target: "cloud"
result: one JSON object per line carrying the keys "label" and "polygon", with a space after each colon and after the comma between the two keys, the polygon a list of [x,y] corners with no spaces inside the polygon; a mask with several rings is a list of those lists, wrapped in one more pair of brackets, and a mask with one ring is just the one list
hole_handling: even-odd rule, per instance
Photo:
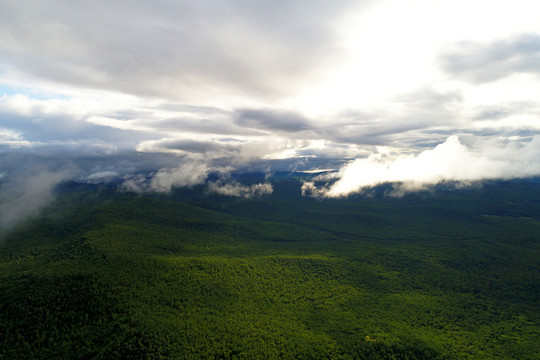
{"label": "cloud", "polygon": [[4,129],[0,128],[0,148],[3,147],[14,149],[31,146],[32,145],[28,140],[24,139],[21,133],[15,130],[9,129]]}
{"label": "cloud", "polygon": [[335,144],[331,141],[289,138],[285,136],[234,137],[223,137],[205,136],[199,135],[200,140],[194,140],[183,137],[179,138],[166,138],[158,140],[144,141],[137,146],[137,151],[151,153],[164,153],[175,154],[179,156],[188,156],[193,159],[235,167],[245,166],[252,162],[263,160],[288,159],[310,157],[335,158],[347,154],[350,158],[357,155],[363,151],[357,146]]}
{"label": "cloud", "polygon": [[131,175],[124,177],[125,181],[122,184],[122,189],[131,192],[141,193],[149,190],[149,178],[141,173],[136,175]]}
{"label": "cloud", "polygon": [[273,186],[269,183],[262,183],[254,184],[249,186],[245,185],[235,182],[224,183],[222,180],[217,182],[210,182],[208,185],[208,191],[216,193],[227,196],[247,198],[262,197],[262,196],[271,194],[273,191]]}
{"label": "cloud", "polygon": [[44,169],[40,169],[38,165],[33,169],[4,175],[0,184],[0,233],[7,231],[19,223],[36,215],[46,206],[52,202],[54,198],[53,193],[54,188],[61,182],[70,176],[69,171],[53,171]]}
{"label": "cloud", "polygon": [[479,42],[465,41],[455,44],[452,49],[441,56],[441,63],[444,70],[449,73],[474,83],[483,83],[492,82],[509,76],[518,73],[525,73],[540,74],[540,35],[532,33],[530,34],[522,34],[506,39],[487,42]]}
{"label": "cloud", "polygon": [[119,174],[115,171],[101,171],[92,174],[86,177],[86,180],[93,183],[106,182],[114,179],[115,178],[119,177]]}
{"label": "cloud", "polygon": [[297,131],[309,129],[313,126],[307,118],[298,113],[290,111],[282,111],[267,109],[244,109],[236,111],[236,123],[242,126],[251,128],[260,129],[284,131]]}
{"label": "cloud", "polygon": [[[91,99],[59,99],[39,100],[20,94],[0,97],[0,122],[4,125],[0,132],[0,143],[10,144],[14,147],[19,144],[29,147],[34,146],[52,145],[56,146],[64,144],[69,147],[74,142],[80,142],[94,143],[98,147],[105,143],[109,149],[113,148],[120,149],[133,148],[138,141],[155,137],[151,131],[142,132],[138,130],[136,124],[130,124],[129,122],[107,117],[107,113],[133,106],[129,101],[117,101],[120,99],[114,97],[107,101],[98,101]],[[113,124],[120,123],[125,126],[121,129],[106,122],[107,118]]]}
{"label": "cloud", "polygon": [[143,142],[137,146],[137,151],[174,153],[179,154],[204,154],[210,158],[215,157],[224,157],[231,156],[231,153],[239,152],[240,140],[230,139],[220,139],[198,140],[183,138],[165,138],[154,141],[147,141]]}
{"label": "cloud", "polygon": [[[74,3],[58,0],[39,2],[5,0],[0,3],[0,156],[19,157],[18,164],[0,170],[6,173],[39,159],[56,172],[64,161],[73,164],[75,181],[99,181],[123,178],[126,190],[168,192],[175,187],[206,183],[208,174],[221,169],[263,170],[267,169],[343,169],[327,185],[337,193],[364,185],[347,174],[369,168],[373,178],[366,183],[395,179],[411,182],[400,167],[426,166],[430,171],[418,169],[419,183],[432,182],[457,175],[435,170],[440,161],[428,162],[429,154],[446,160],[448,167],[469,176],[473,173],[443,156],[446,148],[459,153],[477,166],[486,160],[485,176],[523,175],[540,160],[529,157],[540,131],[540,104],[537,99],[540,49],[540,30],[532,2],[489,4],[489,14],[485,11],[487,3],[420,1],[415,8],[398,1],[248,1],[156,1],[151,4],[143,0]],[[516,159],[516,171],[511,171],[507,153]],[[507,171],[491,172],[501,161]],[[453,135],[459,136],[460,142],[445,139]],[[463,20],[456,28],[454,18]]]}
{"label": "cloud", "polygon": [[176,169],[170,170],[166,169],[162,169],[154,175],[150,183],[150,189],[160,192],[169,192],[174,187],[178,187],[191,186],[203,183],[205,180],[210,170],[206,163],[191,162],[181,164]]}
{"label": "cloud", "polygon": [[221,178],[217,181],[207,183],[207,191],[223,195],[247,198],[260,197],[267,194],[271,194],[273,190],[272,185],[268,183],[253,184],[249,186],[230,180],[230,174],[231,168],[227,167],[211,166],[204,162],[185,158],[178,167],[172,169],[164,168],[160,169],[157,173],[150,175],[139,174],[127,176],[121,187],[125,190],[142,193],[143,192],[155,192],[168,193],[174,188],[189,187],[205,183],[210,173],[220,174]]}
{"label": "cloud", "polygon": [[485,144],[483,148],[475,150],[468,148],[460,142],[457,136],[451,136],[443,143],[430,150],[423,151],[417,155],[404,155],[396,157],[388,157],[383,154],[374,154],[366,158],[357,159],[344,166],[339,172],[320,176],[315,180],[327,182],[327,186],[317,187],[314,181],[305,183],[302,189],[303,193],[319,197],[342,197],[354,193],[360,192],[369,187],[388,182],[401,184],[401,191],[412,191],[421,189],[427,185],[433,185],[443,181],[476,181],[486,179],[505,179],[534,176],[540,174],[540,164],[537,160],[540,155],[540,137],[536,137],[529,143],[524,146],[510,143],[502,146],[492,143]]}
{"label": "cloud", "polygon": [[[349,109],[343,110],[317,118],[310,131],[305,132],[305,137],[314,137],[332,142],[337,150],[346,146],[352,149],[360,146],[365,150],[370,150],[375,146],[412,147],[413,142],[423,138],[428,133],[447,129],[451,131],[458,126],[462,126],[460,116],[466,105],[461,92],[457,90],[439,90],[430,86],[423,86],[400,94],[395,94],[387,99],[384,105],[378,104],[360,109]],[[438,137],[435,141],[442,140]]]}
{"label": "cloud", "polygon": [[241,1],[227,2],[204,0],[195,2],[158,0],[151,4],[138,0],[127,2],[118,0],[77,4],[53,0],[44,5],[26,1],[4,1],[0,8],[0,39],[2,43],[0,57],[5,68],[40,79],[87,87],[113,89],[127,93],[181,99],[199,100],[203,97],[247,95],[279,96],[291,91],[307,79],[320,76],[316,69],[327,62],[338,59],[341,51],[334,43],[336,37],[331,20],[339,17],[351,6],[351,2],[330,3],[325,1],[289,1],[266,2]]}
{"label": "cloud", "polygon": [[208,175],[211,170],[206,163],[187,159],[181,163],[178,167],[171,169],[167,168],[163,168],[151,176],[147,176],[139,174],[127,177],[123,184],[123,188],[129,191],[140,192],[151,191],[168,193],[175,187],[188,187],[204,183]]}
{"label": "cloud", "polygon": [[[256,129],[252,129],[240,126],[233,122],[231,114],[227,112],[225,113],[206,115],[208,116],[200,117],[196,113],[186,114],[187,113],[172,114],[172,117],[161,119],[152,118],[151,124],[155,130],[163,132],[173,133],[181,131],[197,134],[212,134],[225,136],[228,135],[239,135],[244,136],[257,135],[261,135],[261,131]],[[143,123],[150,123],[150,121],[146,121]]]}

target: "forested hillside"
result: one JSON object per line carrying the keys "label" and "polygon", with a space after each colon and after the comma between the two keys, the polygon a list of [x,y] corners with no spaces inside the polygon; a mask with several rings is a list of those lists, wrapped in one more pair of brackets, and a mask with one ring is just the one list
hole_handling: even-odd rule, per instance
{"label": "forested hillside", "polygon": [[336,359],[539,359],[540,344],[540,184],[526,181],[489,183],[480,188],[456,190],[443,188],[393,199],[380,193],[341,200],[318,200],[300,197],[300,182],[291,178],[276,178],[273,195],[257,199],[241,199],[207,194],[200,188],[183,189],[167,196],[127,194],[112,187],[65,184],[54,204],[37,217],[5,235],[0,246],[0,359],[7,359]]}

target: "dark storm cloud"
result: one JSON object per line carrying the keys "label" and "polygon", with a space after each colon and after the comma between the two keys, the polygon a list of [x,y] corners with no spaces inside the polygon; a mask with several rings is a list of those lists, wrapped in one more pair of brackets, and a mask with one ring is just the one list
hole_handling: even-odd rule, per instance
{"label": "dark storm cloud", "polygon": [[237,110],[235,117],[235,122],[239,125],[250,128],[283,131],[295,131],[306,130],[313,126],[307,118],[295,112],[289,111],[280,111],[268,109],[243,109],[241,110]]}
{"label": "dark storm cloud", "polygon": [[100,1],[80,2],[52,1],[43,2],[6,0],[0,6],[0,62],[6,69],[57,82],[115,90],[133,94],[152,95],[176,99],[217,93],[278,96],[289,91],[315,67],[339,56],[339,49],[335,47],[331,20],[345,10],[349,2],[336,3],[324,1],[209,1]]}
{"label": "dark storm cloud", "polygon": [[449,51],[441,57],[441,63],[444,70],[449,73],[467,80],[474,83],[483,83],[495,81],[506,77],[516,73],[529,73],[540,74],[540,35],[534,34],[523,34],[507,39],[499,40],[487,43],[481,42],[473,42],[469,41],[456,44],[453,49]]}

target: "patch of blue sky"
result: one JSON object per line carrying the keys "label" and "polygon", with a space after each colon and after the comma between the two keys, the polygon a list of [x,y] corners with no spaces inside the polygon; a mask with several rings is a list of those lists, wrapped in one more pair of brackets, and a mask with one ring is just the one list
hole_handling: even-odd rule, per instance
{"label": "patch of blue sky", "polygon": [[59,94],[41,90],[16,86],[5,84],[0,82],[0,97],[5,96],[11,96],[19,94],[24,95],[30,98],[38,100],[49,100],[56,99],[67,100],[71,98],[63,94]]}

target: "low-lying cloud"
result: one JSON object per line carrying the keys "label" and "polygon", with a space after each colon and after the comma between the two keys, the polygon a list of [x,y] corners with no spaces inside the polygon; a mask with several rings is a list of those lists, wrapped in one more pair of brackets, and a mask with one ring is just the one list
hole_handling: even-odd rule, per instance
{"label": "low-lying cloud", "polygon": [[366,158],[357,159],[347,164],[339,172],[316,177],[315,181],[322,182],[326,181],[328,185],[324,186],[316,186],[315,182],[305,182],[302,188],[303,194],[319,197],[344,197],[350,194],[361,192],[367,188],[386,183],[398,183],[399,193],[418,190],[445,181],[454,181],[463,182],[490,179],[506,179],[535,176],[540,174],[540,165],[537,160],[540,155],[540,138],[536,137],[526,145],[520,146],[511,143],[500,145],[491,143],[485,144],[482,148],[474,150],[462,144],[457,136],[451,136],[443,143],[430,150],[423,151],[417,155],[403,155],[395,157],[384,154],[373,154]]}
{"label": "low-lying cloud", "polygon": [[273,193],[273,186],[269,183],[261,183],[249,185],[242,184],[230,179],[230,167],[209,166],[206,162],[190,160],[186,160],[176,168],[171,169],[167,168],[160,169],[157,173],[149,175],[140,174],[127,176],[122,185],[123,190],[141,193],[147,192],[170,193],[174,188],[189,187],[206,183],[210,173],[217,174],[220,176],[220,180],[207,182],[207,192],[228,196],[246,198],[253,198],[260,197]]}
{"label": "low-lying cloud", "polygon": [[90,183],[97,183],[110,181],[120,176],[119,175],[116,171],[101,171],[92,174],[86,177],[86,180]]}
{"label": "low-lying cloud", "polygon": [[247,198],[254,198],[261,197],[265,195],[270,195],[273,191],[273,186],[269,183],[261,183],[250,185],[250,186],[241,184],[236,182],[223,183],[218,181],[219,182],[210,182],[208,185],[208,190],[211,192],[227,196]]}
{"label": "low-lying cloud", "polygon": [[176,168],[171,169],[163,168],[149,177],[140,174],[128,177],[122,185],[125,190],[137,192],[145,192],[149,191],[166,193],[171,191],[175,187],[188,187],[204,183],[208,175],[211,170],[205,162],[191,161],[185,161]]}
{"label": "low-lying cloud", "polygon": [[14,176],[4,175],[0,187],[0,234],[12,228],[19,223],[36,215],[46,206],[54,200],[53,189],[60,183],[71,175],[66,171],[54,171],[46,170],[38,171],[34,171],[16,174]]}

